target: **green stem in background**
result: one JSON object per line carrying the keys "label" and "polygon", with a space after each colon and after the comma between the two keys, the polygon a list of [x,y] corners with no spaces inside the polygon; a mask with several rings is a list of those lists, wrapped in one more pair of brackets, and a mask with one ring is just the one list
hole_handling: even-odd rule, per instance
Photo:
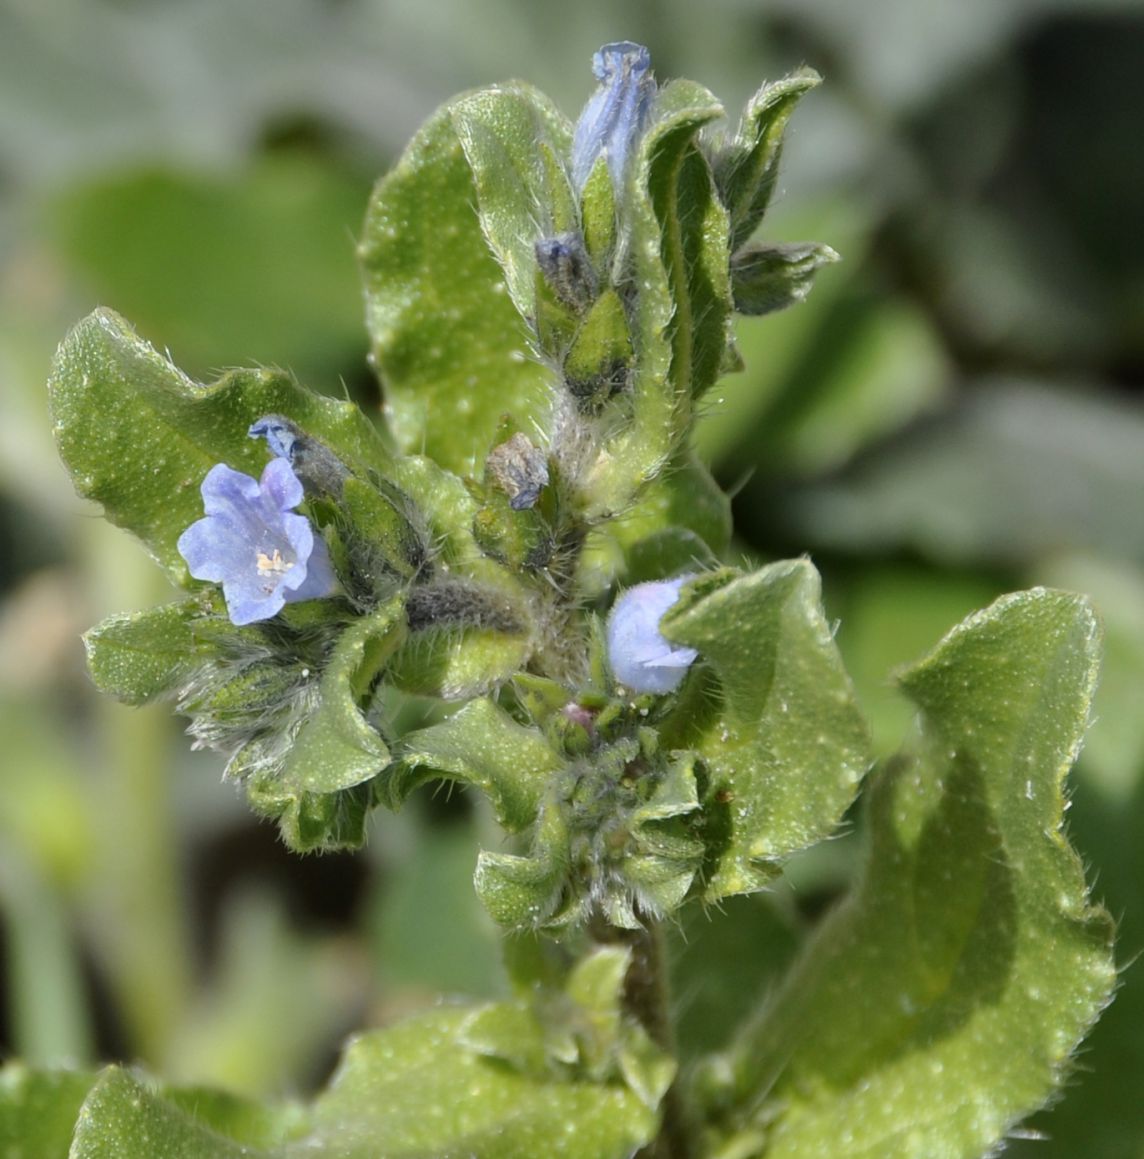
{"label": "green stem in background", "polygon": [[[94,796],[99,813],[95,832],[103,871],[92,932],[133,1051],[149,1062],[162,1063],[173,1038],[186,1016],[191,996],[190,936],[184,922],[185,907],[179,880],[178,840],[171,809],[168,717],[162,709],[131,709],[102,698],[97,709],[98,783]],[[156,571],[142,552],[124,551],[120,533],[102,524],[93,524],[86,548],[98,612],[150,605],[162,597]]]}
{"label": "green stem in background", "polygon": [[[625,981],[623,999],[625,1011],[643,1027],[655,1044],[671,1056],[676,1057],[674,1026],[671,1017],[668,973],[669,963],[662,923],[642,914],[644,928],[636,930],[618,929],[597,921],[591,931],[598,942],[626,946],[631,951],[631,961]],[[660,1131],[656,1139],[638,1153],[638,1159],[695,1159],[696,1153],[691,1124],[677,1077],[663,1099]]]}
{"label": "green stem in background", "polygon": [[6,916],[7,966],[10,977],[11,1010],[15,1051],[25,1062],[40,1066],[83,1065],[93,1059],[92,1037],[82,976],[70,925],[70,916],[61,895],[28,861],[6,851],[0,858],[0,895]]}

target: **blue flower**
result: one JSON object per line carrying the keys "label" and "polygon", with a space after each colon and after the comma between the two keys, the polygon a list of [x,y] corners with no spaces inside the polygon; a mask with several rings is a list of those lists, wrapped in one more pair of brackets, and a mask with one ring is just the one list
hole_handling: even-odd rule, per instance
{"label": "blue flower", "polygon": [[572,179],[576,190],[581,192],[602,152],[606,157],[616,193],[622,192],[626,166],[645,129],[656,85],[650,70],[650,54],[645,47],[629,42],[618,42],[603,46],[593,57],[593,73],[601,84],[584,108],[575,127],[572,148]]}
{"label": "blue flower", "polygon": [[248,428],[248,436],[252,438],[265,438],[272,454],[292,462],[298,438],[297,428],[288,420],[278,415],[265,415]]}
{"label": "blue flower", "polygon": [[616,602],[609,617],[606,635],[609,660],[616,680],[634,693],[663,693],[674,691],[699,653],[694,649],[672,644],[659,631],[659,620],[677,601],[682,586],[694,577],[689,575],[670,580],[643,583],[627,589]]}
{"label": "blue flower", "polygon": [[205,515],[182,534],[176,544],[194,578],[222,583],[229,617],[236,626],[264,620],[276,615],[286,603],[331,595],[338,588],[324,540],[315,535],[308,518],[291,512],[303,499],[303,488],[287,459],[275,458],[266,465],[260,481],[220,463],[209,470],[201,486]]}

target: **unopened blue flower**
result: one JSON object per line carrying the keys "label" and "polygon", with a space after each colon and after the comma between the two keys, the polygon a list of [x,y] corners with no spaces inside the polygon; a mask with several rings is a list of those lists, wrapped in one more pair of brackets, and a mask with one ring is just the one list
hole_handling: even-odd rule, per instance
{"label": "unopened blue flower", "polygon": [[249,427],[248,434],[251,438],[265,438],[272,453],[276,456],[292,461],[295,447],[298,440],[298,433],[296,427],[282,416],[270,414],[262,417]]}
{"label": "unopened blue flower", "polygon": [[671,580],[642,583],[625,591],[616,602],[609,617],[606,635],[609,660],[616,680],[633,692],[662,694],[675,690],[698,655],[696,649],[672,644],[659,631],[659,620],[677,601],[682,587],[693,576],[684,576]]}
{"label": "unopened blue flower", "polygon": [[221,583],[230,620],[240,626],[275,616],[285,603],[328,596],[338,587],[324,540],[316,536],[307,517],[292,512],[303,499],[303,488],[287,459],[275,458],[268,463],[259,480],[219,463],[208,472],[201,486],[205,515],[182,534],[176,544],[194,578]]}
{"label": "unopened blue flower", "polygon": [[572,149],[572,177],[575,188],[581,192],[600,155],[605,153],[615,190],[622,191],[627,161],[636,148],[646,126],[656,86],[650,71],[650,54],[645,47],[629,42],[618,42],[603,46],[593,57],[593,72],[600,84],[584,108],[575,126]]}

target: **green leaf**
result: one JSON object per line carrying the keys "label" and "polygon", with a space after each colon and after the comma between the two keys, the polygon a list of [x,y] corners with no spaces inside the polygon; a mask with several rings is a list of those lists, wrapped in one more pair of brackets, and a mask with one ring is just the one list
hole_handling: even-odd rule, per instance
{"label": "green leaf", "polygon": [[181,1100],[183,1106],[119,1067],[110,1067],[101,1074],[79,1113],[69,1159],[116,1159],[165,1155],[189,1159],[253,1159],[272,1153],[231,1134],[227,1128],[238,1126],[238,1136],[246,1135],[243,1117],[234,1115],[234,1101],[227,1096],[219,1096],[217,1100],[202,1097],[202,1091]]}
{"label": "green leaf", "polygon": [[750,247],[735,254],[731,261],[731,273],[735,310],[744,315],[763,315],[787,308],[804,300],[812,288],[815,276],[821,267],[839,260],[840,255],[828,245],[802,242]]}
{"label": "green leaf", "polygon": [[[617,572],[627,585],[716,566],[729,544],[732,527],[730,501],[702,462],[686,451],[645,488],[632,508],[621,519],[613,521],[589,543],[586,566],[605,572],[605,586]],[[622,559],[613,558],[618,551]]]}
{"label": "green leaf", "polygon": [[256,1101],[219,1089],[195,1085],[173,1086],[163,1083],[157,1092],[165,1102],[182,1111],[212,1131],[242,1145],[244,1155],[255,1155],[254,1148],[264,1148],[277,1155],[279,1146],[302,1133],[306,1120],[305,1109],[293,1102],[279,1103]]}
{"label": "green leaf", "polygon": [[[659,915],[672,912],[685,900],[703,863],[705,848],[691,828],[683,828],[671,822],[700,808],[693,758],[688,753],[669,765],[648,801],[631,811],[629,847],[615,872],[638,901],[643,912]],[[639,929],[643,923],[626,896],[603,898],[613,924]]]}
{"label": "green leaf", "polygon": [[484,850],[480,852],[474,876],[474,886],[486,910],[499,925],[512,929],[538,928],[546,923],[570,924],[582,916],[583,898],[566,896],[570,840],[569,827],[560,808],[554,802],[547,802],[542,808],[533,838],[530,856]]}
{"label": "green leaf", "polygon": [[[1063,837],[1063,780],[1082,743],[1097,672],[1100,634],[1093,613],[1081,597],[1040,589],[1003,598],[954,629],[928,658],[900,675],[901,684],[922,714],[915,748],[878,777],[869,801],[870,845],[866,869],[852,898],[828,918],[784,986],[718,1069],[731,1080],[721,1097],[734,1107],[729,1134],[765,1132],[767,1156],[779,1159],[837,1153],[842,1138],[847,1156],[979,1156],[997,1147],[1014,1126],[1053,1095],[1068,1072],[1071,1055],[1112,993],[1116,978],[1109,914],[1089,903],[1081,862]],[[774,1120],[767,1127],[751,1105],[767,1091]]]}
{"label": "green leaf", "polygon": [[[704,864],[705,844],[692,817],[701,807],[692,753],[657,754],[655,730],[628,726],[610,743],[582,746],[580,759],[564,762],[546,777],[545,794],[526,854],[482,851],[475,875],[476,890],[496,922],[515,928],[572,926],[599,912],[612,926],[641,930],[647,914],[657,918],[673,911],[684,901]],[[639,707],[629,706],[638,720]],[[611,710],[624,711],[616,702]]]}
{"label": "green leaf", "polygon": [[704,763],[707,784],[703,800],[710,865],[707,870],[706,897],[713,899],[760,888],[775,875],[779,863],[792,853],[830,835],[852,800],[870,759],[867,729],[821,608],[819,576],[807,560],[778,562],[744,577],[729,571],[709,574],[687,584],[679,601],[660,622],[667,639],[696,648],[718,682],[717,695],[700,679],[685,686],[681,702],[662,739],[666,748],[690,748]]}
{"label": "green leaf", "polygon": [[626,1159],[655,1135],[658,1118],[633,1091],[619,1081],[592,1082],[558,1070],[543,1074],[520,1070],[501,1059],[487,1057],[467,1044],[466,1029],[474,1014],[468,1008],[438,1009],[393,1028],[363,1036],[350,1045],[329,1089],[317,1100],[313,1112],[314,1130],[297,1154],[336,1154],[339,1159],[417,1159],[430,1155],[458,1159],[533,1159],[538,1154],[587,1159]]}
{"label": "green leaf", "polygon": [[131,705],[142,705],[174,692],[187,676],[194,664],[197,640],[194,624],[204,616],[203,603],[197,596],[141,612],[113,616],[87,632],[83,637],[90,672],[97,688]]}
{"label": "green leaf", "polygon": [[450,700],[461,700],[484,694],[524,667],[535,645],[528,605],[522,601],[519,588],[497,564],[485,559],[483,568],[474,568],[478,575],[482,572],[494,582],[486,585],[448,578],[414,587],[405,606],[412,631],[390,665],[388,680],[403,691]]}
{"label": "green leaf", "polygon": [[593,167],[581,193],[581,221],[586,249],[597,267],[603,269],[613,255],[617,231],[616,194],[606,156],[601,155]]}
{"label": "green leaf", "polygon": [[[460,478],[423,456],[402,456],[395,465],[394,477],[415,503],[435,547],[433,562],[438,579],[415,588],[422,622],[390,666],[390,678],[397,686],[412,693],[459,699],[480,695],[524,666],[537,641],[529,612],[532,596],[507,568],[483,553],[473,532],[482,508]],[[470,586],[472,598],[466,601],[460,589]],[[455,583],[448,578],[450,573],[469,577]]]}
{"label": "green leaf", "polygon": [[[520,270],[535,265],[520,250],[539,236],[531,219],[518,239],[510,237],[521,197],[545,171],[538,158],[530,166],[524,141],[518,137],[497,147],[509,152],[513,169],[499,176],[491,157],[490,126],[480,118],[482,108],[511,121],[517,134],[530,118],[524,86],[462,97],[439,110],[418,132],[395,168],[377,184],[369,205],[359,252],[365,283],[367,321],[376,368],[384,380],[387,414],[401,449],[429,456],[451,472],[474,475],[494,441],[501,415],[509,411],[523,430],[544,417],[550,405],[551,372],[529,356],[527,330],[512,295],[531,300],[532,288],[520,286]],[[486,237],[478,207],[482,192],[492,200],[487,211],[492,237]],[[553,115],[538,103],[532,125],[550,124]],[[507,277],[489,243],[499,246],[512,273]],[[458,124],[481,171],[475,177]]]}
{"label": "green leaf", "polygon": [[652,1043],[643,1027],[623,1015],[624,987],[632,960],[632,950],[618,947],[598,947],[573,966],[558,990],[535,985],[519,999],[476,1011],[465,1028],[465,1043],[481,1053],[543,1077],[546,1071],[563,1065],[578,1071],[597,1083],[621,1077],[650,1110],[655,1111],[670,1086],[676,1071],[675,1061]]}
{"label": "green leaf", "polygon": [[163,1087],[114,1065],[96,1075],[81,1071],[32,1071],[20,1064],[11,1064],[0,1071],[0,1153],[8,1159],[57,1159],[65,1154],[74,1159],[132,1159],[155,1156],[177,1156],[181,1159],[222,1159],[280,1154],[279,1147],[302,1130],[304,1112],[294,1104],[260,1104],[210,1087]]}
{"label": "green leaf", "polygon": [[536,240],[572,229],[577,219],[574,197],[563,166],[556,160],[567,155],[571,142],[571,125],[542,92],[520,82],[512,82],[456,98],[448,107],[454,127],[471,170],[481,228],[488,245],[502,267],[508,293],[523,318],[535,318]]}
{"label": "green leaf", "polygon": [[648,188],[660,226],[662,256],[671,286],[674,310],[669,331],[673,349],[671,374],[677,395],[699,397],[714,383],[724,364],[732,299],[728,268],[730,250],[728,216],[716,196],[711,169],[694,139],[697,127],[723,114],[722,106],[705,89],[688,81],[673,81],[658,95],[660,114],[671,126],[649,153]]}
{"label": "green leaf", "polygon": [[801,97],[821,83],[821,77],[813,69],[803,68],[777,82],[765,83],[746,106],[736,138],[714,158],[714,168],[721,198],[730,217],[732,250],[738,250],[750,237],[764,216],[776,183],[784,134],[789,119]]}
{"label": "green leaf", "polygon": [[541,1075],[552,1064],[581,1065],[597,1082],[614,1072],[615,1052],[625,1029],[622,1020],[622,987],[631,962],[631,950],[618,947],[598,947],[578,962],[559,981],[558,987],[535,985],[514,1001],[496,1004],[475,1011],[465,1027],[466,1043],[486,1056],[501,1058],[521,1069],[530,1069]]}
{"label": "green leaf", "polygon": [[282,788],[297,792],[322,793],[348,788],[377,774],[389,762],[389,751],[377,731],[366,720],[364,713],[372,697],[373,682],[404,638],[403,601],[399,596],[369,615],[354,622],[341,636],[320,681],[318,708],[302,723],[278,781]]}
{"label": "green leaf", "polygon": [[426,548],[411,519],[407,500],[392,488],[383,488],[350,475],[344,480],[334,513],[334,522],[345,550],[347,583],[364,592],[365,603],[373,603],[380,595],[393,591],[396,578],[411,579],[425,562]]}
{"label": "green leaf", "polygon": [[79,1110],[95,1080],[94,1074],[78,1071],[35,1071],[19,1063],[9,1063],[0,1070],[0,1154],[7,1159],[56,1159],[67,1154]]}
{"label": "green leaf", "polygon": [[[1126,675],[1114,673],[1115,633],[1124,631],[1123,609],[1116,609],[1106,575],[1093,597],[1104,629],[1104,658],[1093,710],[1094,723],[1069,786],[1068,835],[1085,864],[1097,875],[1102,904],[1116,916],[1118,956],[1125,965],[1118,978],[1114,1003],[1102,1015],[1081,1049],[1075,1074],[1070,1075],[1064,1100],[1040,1112],[1024,1125],[1028,1141],[1014,1141],[1005,1152],[1019,1159],[1071,1159],[1075,1156],[1144,1155],[1144,1123],[1139,1112],[1139,1093],[1144,1087],[1144,1042],[1139,1031],[1144,1022],[1144,977],[1133,961],[1144,937],[1144,911],[1139,904],[1140,884],[1144,879],[1144,792],[1126,792],[1094,777],[1093,743],[1110,724],[1116,741],[1115,721],[1108,715],[1117,705],[1107,697],[1110,682],[1118,682]],[[1131,710],[1135,725],[1139,700],[1139,681],[1132,683],[1138,702]],[[1137,593],[1132,606],[1135,618],[1144,607]],[[1128,687],[1116,695],[1129,696]]]}
{"label": "green leaf", "polygon": [[641,141],[638,167],[624,208],[632,282],[637,289],[630,319],[636,369],[626,403],[631,409],[630,419],[610,441],[585,483],[589,519],[623,508],[647,481],[655,477],[672,455],[689,422],[691,393],[710,384],[723,361],[730,304],[725,214],[713,195],[709,170],[694,142],[700,128],[722,114],[722,107],[707,90],[692,82],[674,81],[657,93],[652,122]]}
{"label": "green leaf", "polygon": [[402,744],[401,758],[384,780],[383,790],[392,809],[398,807],[418,785],[435,778],[444,777],[479,787],[490,799],[500,824],[510,832],[518,832],[533,823],[551,777],[564,763],[538,730],[519,725],[492,701],[479,698],[470,702],[446,721],[406,735]]}
{"label": "green leaf", "polygon": [[208,470],[219,461],[258,477],[266,462],[266,448],[246,435],[249,424],[266,413],[282,413],[332,448],[348,466],[385,471],[389,458],[373,427],[355,405],[318,396],[297,384],[287,373],[271,370],[236,370],[207,386],[195,383],[135,334],[123,319],[102,308],[79,323],[66,337],[57,354],[49,382],[49,398],[59,452],[80,495],[102,503],[107,518],[137,535],[177,584],[188,584],[187,567],[174,546],[180,534],[203,514],[199,487]]}
{"label": "green leaf", "polygon": [[[491,561],[483,554],[474,537],[473,523],[479,511],[479,504],[460,478],[428,457],[420,455],[407,455],[399,458],[394,465],[393,475],[396,482],[413,500],[434,545],[434,562],[446,570],[450,569],[472,575],[490,567]],[[493,566],[490,571],[506,576],[510,574]]]}
{"label": "green leaf", "polygon": [[569,348],[563,366],[566,386],[584,413],[595,413],[617,391],[624,387],[632,359],[632,347],[625,311],[618,293],[613,289],[608,289],[599,296],[587,312]]}
{"label": "green leaf", "polygon": [[364,714],[372,698],[374,681],[406,636],[402,599],[397,597],[367,617],[360,618],[342,633],[318,684],[316,706],[290,733],[290,742],[281,761],[254,772],[248,784],[248,796],[255,809],[279,819],[285,842],[299,853],[316,848],[361,844],[360,826],[369,797],[367,783],[390,763],[389,748]]}

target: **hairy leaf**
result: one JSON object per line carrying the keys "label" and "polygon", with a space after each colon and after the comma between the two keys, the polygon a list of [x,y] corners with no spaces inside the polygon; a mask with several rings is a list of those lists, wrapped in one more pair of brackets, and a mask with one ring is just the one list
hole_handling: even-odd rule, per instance
{"label": "hairy leaf", "polygon": [[534,245],[539,238],[567,231],[575,225],[576,213],[572,192],[562,165],[557,160],[570,148],[571,126],[543,93],[520,82],[510,82],[460,97],[449,105],[452,122],[471,170],[480,225],[488,246],[502,267],[508,292],[523,319],[535,317],[536,259]]}
{"label": "hairy leaf", "polygon": [[625,219],[628,232],[620,257],[630,260],[631,325],[635,364],[629,400],[631,418],[607,444],[605,453],[587,480],[589,514],[597,515],[623,508],[640,488],[657,474],[675,450],[689,421],[691,391],[712,377],[723,359],[730,299],[725,215],[713,196],[709,171],[694,142],[701,127],[722,114],[722,107],[706,89],[690,82],[676,81],[661,90],[653,107],[653,120],[641,142],[637,170],[630,185]]}
{"label": "hairy leaf", "polygon": [[178,1156],[182,1159],[258,1159],[281,1153],[278,1148],[295,1127],[298,1113],[290,1108],[265,1108],[219,1092],[199,1089],[167,1090],[148,1082],[119,1067],[111,1067],[102,1072],[80,1110],[69,1155],[70,1159],[124,1159],[147,1156]]}
{"label": "hairy leaf", "polygon": [[196,596],[185,600],[140,612],[113,616],[87,632],[83,637],[92,678],[99,689],[130,705],[141,705],[174,692],[193,666],[196,647],[195,621],[203,617],[203,603]]}
{"label": "hairy leaf", "polygon": [[247,785],[249,798],[254,808],[279,820],[283,839],[296,851],[359,845],[364,837],[362,828],[371,797],[370,781],[390,763],[389,748],[365,715],[371,701],[374,681],[406,636],[402,601],[398,596],[369,616],[358,619],[340,637],[318,683],[316,706],[300,721],[290,726],[289,744],[280,761],[253,770]]}
{"label": "hairy leaf", "polygon": [[102,504],[107,518],[137,535],[176,583],[188,583],[186,565],[174,546],[180,534],[203,514],[200,486],[209,468],[220,462],[258,477],[266,461],[266,449],[246,435],[252,421],[270,412],[286,415],[358,470],[385,470],[389,458],[373,427],[356,405],[316,395],[297,384],[287,373],[273,370],[235,370],[208,386],[195,383],[133,332],[125,320],[101,308],[79,323],[65,339],[56,355],[49,383],[49,398],[59,452],[79,493]]}
{"label": "hairy leaf", "polygon": [[729,229],[727,214],[717,198],[708,162],[695,141],[696,127],[723,113],[721,107],[705,89],[690,82],[674,81],[659,96],[659,114],[667,126],[649,156],[648,189],[659,224],[662,256],[671,286],[674,310],[669,332],[673,349],[671,374],[677,395],[700,396],[714,383],[724,362],[731,308],[731,290],[728,273]]}
{"label": "hairy leaf", "polygon": [[[366,290],[366,314],[375,363],[384,385],[387,415],[402,450],[426,455],[458,474],[474,474],[492,445],[502,413],[510,412],[524,428],[548,411],[551,373],[528,355],[528,327],[514,303],[513,294],[527,301],[533,289],[520,286],[522,269],[535,261],[521,252],[543,233],[539,225],[521,223],[516,213],[534,180],[544,181],[533,136],[539,126],[552,126],[555,115],[522,85],[459,98],[438,111],[417,133],[395,168],[378,183],[371,198],[359,250]],[[494,149],[510,155],[512,169],[501,173],[492,156]],[[478,206],[484,193],[490,235],[486,235]],[[496,126],[511,127],[513,138],[494,141]],[[491,241],[512,271],[508,276],[490,246]],[[525,239],[512,236],[514,228],[526,229]],[[469,157],[480,169],[475,176]]]}
{"label": "hairy leaf", "polygon": [[318,709],[306,720],[296,736],[278,783],[286,790],[306,792],[327,792],[350,787],[378,773],[389,761],[389,751],[379,734],[366,719],[363,711],[368,708],[374,681],[405,636],[402,600],[397,597],[377,611],[354,622],[342,635],[321,678]]}
{"label": "hairy leaf", "polygon": [[475,699],[443,723],[408,734],[403,740],[401,759],[386,778],[384,790],[392,807],[398,807],[419,783],[441,776],[478,787],[489,796],[500,823],[511,832],[518,832],[535,821],[539,805],[551,777],[564,763],[538,730],[519,725],[489,699]]}
{"label": "hairy leaf", "polygon": [[821,77],[812,69],[804,68],[778,81],[764,84],[747,105],[736,136],[715,158],[714,167],[721,197],[729,214],[732,230],[732,249],[737,250],[748,240],[764,216],[775,187],[786,125],[800,98],[821,83]]}
{"label": "hairy leaf", "polygon": [[[996,1148],[1013,1126],[1052,1096],[1067,1073],[1073,1050],[1110,997],[1115,978],[1108,913],[1089,902],[1081,863],[1062,835],[1063,780],[1081,745],[1097,671],[1099,634],[1092,611],[1081,597],[1039,589],[1006,597],[953,630],[930,656],[900,676],[902,686],[921,712],[919,737],[910,752],[879,776],[869,800],[870,845],[865,871],[853,896],[827,920],[773,1000],[717,1070],[728,1082],[718,1097],[733,1107],[730,1135],[765,1138],[767,1157],[797,1159],[829,1153],[858,1157],[978,1156]],[[767,1093],[774,1120],[768,1127],[755,1109]]]}
{"label": "hairy leaf", "polygon": [[[438,1009],[387,1030],[364,1035],[351,1044],[331,1084],[314,1106],[312,1136],[286,1155],[337,1155],[339,1159],[416,1159],[429,1155],[473,1159],[533,1159],[537,1154],[586,1159],[625,1159],[654,1135],[658,1116],[622,1081],[594,1082],[555,1067],[546,1073],[488,1056],[468,1043],[466,1032],[475,1012],[464,1008]],[[490,1033],[488,1010],[479,1011]],[[527,1019],[517,1019],[518,1030],[527,1030]]]}
{"label": "hairy leaf", "polygon": [[852,800],[870,759],[868,732],[821,608],[818,574],[807,560],[779,562],[742,577],[730,571],[708,574],[686,586],[679,602],[660,621],[667,639],[697,649],[716,680],[717,688],[706,687],[701,676],[686,687],[664,743],[696,752],[707,772],[703,803],[709,859],[705,894],[710,900],[763,887],[788,855],[830,835]]}
{"label": "hairy leaf", "polygon": [[623,581],[628,584],[667,577],[713,566],[729,545],[732,525],[729,499],[700,460],[686,451],[644,489],[630,511],[607,527],[608,538],[600,537],[596,546],[605,556],[616,548],[623,553]]}
{"label": "hairy leaf", "polygon": [[731,272],[735,310],[745,315],[762,315],[781,310],[804,300],[812,288],[815,276],[821,267],[839,260],[839,254],[829,246],[818,243],[789,243],[752,247],[742,250],[731,259]]}

